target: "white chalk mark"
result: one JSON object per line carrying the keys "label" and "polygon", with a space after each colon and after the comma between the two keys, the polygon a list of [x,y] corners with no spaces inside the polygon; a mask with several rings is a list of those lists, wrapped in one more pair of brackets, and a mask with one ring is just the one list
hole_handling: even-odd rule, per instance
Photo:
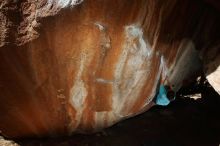
{"label": "white chalk mark", "polygon": [[[142,30],[139,26],[135,25],[125,26],[125,40],[122,53],[121,54],[115,68],[112,98],[113,98],[113,109],[115,113],[120,115],[122,110],[125,106],[125,102],[126,103],[128,107],[132,107],[135,102],[139,96],[140,93],[142,88],[145,84],[148,77],[152,58],[152,50],[148,42],[144,39]],[[125,115],[121,115],[122,117]]]}

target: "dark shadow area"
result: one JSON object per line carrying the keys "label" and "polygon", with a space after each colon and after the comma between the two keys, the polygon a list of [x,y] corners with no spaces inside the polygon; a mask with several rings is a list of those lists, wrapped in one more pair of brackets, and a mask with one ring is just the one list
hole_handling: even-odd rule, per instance
{"label": "dark shadow area", "polygon": [[[28,139],[17,141],[21,146],[219,146],[220,142],[220,97],[206,82],[205,86],[199,86],[201,92],[202,98],[196,100],[189,98],[178,98],[173,102],[169,106],[165,107],[156,106],[151,109],[143,114],[126,120],[119,123],[113,126],[98,133],[89,135],[82,135],[78,134],[71,137],[60,138],[42,139]],[[190,92],[187,88],[179,90],[188,94]],[[193,88],[197,89],[198,87]]]}

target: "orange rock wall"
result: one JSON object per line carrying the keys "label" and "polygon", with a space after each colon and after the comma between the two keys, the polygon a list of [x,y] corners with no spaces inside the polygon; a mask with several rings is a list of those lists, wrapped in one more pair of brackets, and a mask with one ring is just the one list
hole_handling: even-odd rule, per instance
{"label": "orange rock wall", "polygon": [[[65,134],[71,134],[75,132],[92,132],[109,126],[121,120],[140,113],[150,108],[158,85],[162,82],[172,85],[177,90],[185,80],[198,70],[198,55],[203,46],[208,47],[218,40],[219,20],[215,10],[204,2],[185,0],[187,1],[163,0],[85,0],[80,3],[66,4],[56,0],[38,2],[27,0],[22,2],[12,2],[8,1],[2,2],[1,19],[5,20],[1,27],[0,70],[0,129],[4,135],[10,137],[39,136]],[[188,58],[185,64],[180,62],[184,62],[184,58]]]}

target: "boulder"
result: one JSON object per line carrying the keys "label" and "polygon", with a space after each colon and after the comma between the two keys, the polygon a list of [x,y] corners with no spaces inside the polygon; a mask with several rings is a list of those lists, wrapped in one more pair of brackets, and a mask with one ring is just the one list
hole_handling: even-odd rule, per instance
{"label": "boulder", "polygon": [[[182,86],[200,74],[207,49],[216,48],[219,40],[220,15],[216,9],[204,1],[146,0],[45,0],[39,1],[35,0],[2,0],[0,4],[0,113],[0,129],[5,137],[20,137],[68,135],[74,133],[91,133],[110,126],[119,121],[146,111],[153,105],[153,99],[157,93],[157,87],[161,84],[170,85],[175,92]],[[213,80],[207,77],[211,84]],[[219,81],[214,82],[219,85]]]}

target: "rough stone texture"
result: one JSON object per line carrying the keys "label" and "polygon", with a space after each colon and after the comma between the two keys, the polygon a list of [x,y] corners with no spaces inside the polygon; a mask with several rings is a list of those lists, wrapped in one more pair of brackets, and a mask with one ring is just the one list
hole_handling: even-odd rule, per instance
{"label": "rough stone texture", "polygon": [[204,60],[204,65],[207,79],[212,86],[218,93],[220,96],[220,42],[219,44],[215,46],[216,47],[210,49],[206,51],[206,54]]}
{"label": "rough stone texture", "polygon": [[205,85],[205,86],[198,85],[193,84],[190,88],[187,85],[187,89],[181,88],[181,90],[186,90],[189,92],[180,92],[185,96],[193,94],[196,92],[201,94],[202,98],[196,99],[196,100],[185,97],[183,98],[178,98],[168,106],[164,107],[159,106],[155,106],[146,112],[142,114],[120,122],[109,128],[103,129],[103,131],[93,134],[88,135],[82,134],[78,134],[70,137],[60,138],[37,139],[39,138],[31,139],[24,139],[16,142],[22,146],[92,146],[218,146],[220,143],[220,111],[219,107],[220,103],[220,96],[210,87]]}
{"label": "rough stone texture", "polygon": [[67,7],[71,7],[79,4],[83,1],[81,0],[29,0],[25,0],[21,1],[17,0],[4,0],[0,2],[0,18],[1,22],[0,31],[0,46],[2,46],[6,43],[14,43],[17,45],[22,45],[26,43],[39,37],[39,34],[36,29],[40,26],[39,20],[45,17],[52,16],[58,13],[61,9]]}
{"label": "rough stone texture", "polygon": [[13,141],[7,140],[6,140],[2,137],[0,135],[0,145],[3,146],[21,146],[19,145]]}
{"label": "rough stone texture", "polygon": [[169,84],[175,91],[196,76],[202,64],[199,57],[205,60],[208,50],[217,47],[220,39],[220,21],[218,11],[204,1],[146,0],[87,0],[83,1],[65,0],[46,0],[42,1],[30,0],[19,1],[13,0],[2,0],[0,4],[0,47],[0,116],[0,129],[5,136],[12,137],[37,136],[65,134],[71,134],[75,132],[93,132],[109,126],[123,119],[136,115],[145,111],[153,105],[152,100],[156,93],[157,86],[161,83]]}

